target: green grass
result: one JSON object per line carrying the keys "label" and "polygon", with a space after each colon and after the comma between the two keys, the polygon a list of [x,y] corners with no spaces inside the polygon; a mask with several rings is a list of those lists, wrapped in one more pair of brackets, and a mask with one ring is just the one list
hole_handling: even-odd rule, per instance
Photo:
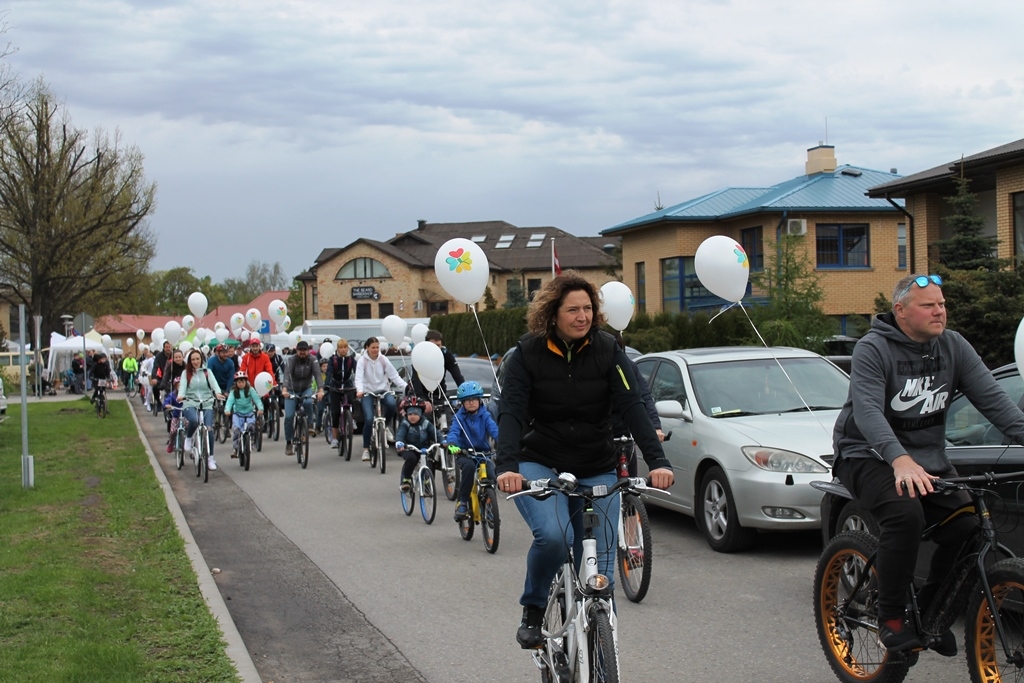
{"label": "green grass", "polygon": [[21,405],[10,405],[8,421],[0,425],[0,680],[24,682],[169,681],[239,681],[218,628],[199,591],[196,578],[124,401],[111,401],[111,414],[99,421],[84,397],[81,401],[29,405],[29,453],[34,456],[35,488],[21,488]]}

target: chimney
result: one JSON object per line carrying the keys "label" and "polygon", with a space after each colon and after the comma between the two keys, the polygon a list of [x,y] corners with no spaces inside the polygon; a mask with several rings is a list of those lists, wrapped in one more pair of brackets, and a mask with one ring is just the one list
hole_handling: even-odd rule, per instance
{"label": "chimney", "polygon": [[806,175],[813,175],[821,173],[829,173],[835,171],[837,167],[835,155],[834,146],[828,145],[824,145],[819,142],[818,146],[808,149],[807,154],[807,161],[805,165]]}
{"label": "chimney", "polygon": [[418,219],[417,222],[417,230],[421,230],[425,229],[427,222],[427,220],[423,219]]}

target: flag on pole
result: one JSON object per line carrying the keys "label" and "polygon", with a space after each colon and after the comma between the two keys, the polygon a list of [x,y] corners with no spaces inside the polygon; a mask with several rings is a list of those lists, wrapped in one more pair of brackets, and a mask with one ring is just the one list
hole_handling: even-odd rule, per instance
{"label": "flag on pole", "polygon": [[555,246],[555,238],[551,238],[552,256],[552,276],[556,277],[561,275],[562,271]]}

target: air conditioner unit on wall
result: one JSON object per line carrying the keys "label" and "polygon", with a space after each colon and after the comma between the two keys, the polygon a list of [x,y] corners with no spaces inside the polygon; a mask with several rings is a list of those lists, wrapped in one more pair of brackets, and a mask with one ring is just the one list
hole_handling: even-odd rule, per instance
{"label": "air conditioner unit on wall", "polygon": [[423,306],[423,304],[422,300],[416,300],[413,307],[414,311],[418,311],[422,310]]}
{"label": "air conditioner unit on wall", "polygon": [[788,219],[786,226],[786,235],[796,235],[801,236],[807,234],[807,223],[806,219]]}

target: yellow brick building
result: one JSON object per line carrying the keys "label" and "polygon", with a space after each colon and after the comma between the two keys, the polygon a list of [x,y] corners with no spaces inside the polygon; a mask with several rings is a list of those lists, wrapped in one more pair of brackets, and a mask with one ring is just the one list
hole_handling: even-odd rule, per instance
{"label": "yellow brick building", "polygon": [[[440,285],[434,273],[434,258],[439,248],[448,240],[457,237],[470,240],[484,248],[489,264],[489,288],[499,308],[507,301],[511,282],[515,281],[528,297],[552,278],[552,239],[562,269],[572,268],[599,285],[618,277],[615,253],[619,244],[618,237],[576,237],[554,227],[520,228],[503,221],[452,223],[431,223],[419,221],[417,228],[386,241],[361,238],[342,248],[324,249],[317,257],[313,266],[296,278],[303,286],[305,320],[377,319],[394,314],[405,318],[422,317],[466,311],[467,307],[452,297]],[[482,298],[477,309],[484,306]]]}
{"label": "yellow brick building", "polygon": [[[729,235],[744,247],[753,270],[763,269],[765,250],[783,234],[798,234],[822,281],[825,297],[822,306],[826,314],[837,317],[844,332],[850,316],[871,316],[878,293],[889,293],[896,281],[908,272],[907,227],[909,220],[900,201],[866,196],[869,188],[898,179],[898,174],[836,163],[834,146],[820,145],[809,150],[804,175],[767,187],[726,188],[640,217],[602,231],[601,235],[622,237],[623,281],[634,291],[639,309],[652,313],[716,309],[727,303],[704,289],[694,271],[694,257],[701,242],[714,235]],[[748,290],[748,298],[759,294]]]}

